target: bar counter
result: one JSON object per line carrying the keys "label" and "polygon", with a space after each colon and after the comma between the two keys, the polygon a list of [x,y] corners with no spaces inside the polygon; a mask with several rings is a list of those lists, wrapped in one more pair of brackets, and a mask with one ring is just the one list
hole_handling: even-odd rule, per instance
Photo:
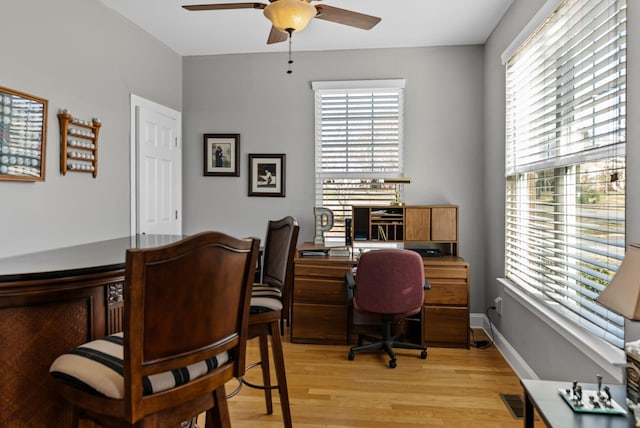
{"label": "bar counter", "polygon": [[71,427],[71,408],[53,392],[53,382],[48,373],[49,366],[58,355],[87,341],[122,330],[123,287],[126,250],[130,248],[149,248],[165,245],[182,239],[181,235],[138,235],[8,257],[0,259],[0,363],[0,427]]}
{"label": "bar counter", "polygon": [[181,239],[182,235],[135,235],[108,240],[42,251],[20,255],[0,258],[0,288],[4,282],[29,279],[48,278],[64,276],[75,273],[95,273],[124,268],[126,250],[130,248],[151,248],[171,243]]}

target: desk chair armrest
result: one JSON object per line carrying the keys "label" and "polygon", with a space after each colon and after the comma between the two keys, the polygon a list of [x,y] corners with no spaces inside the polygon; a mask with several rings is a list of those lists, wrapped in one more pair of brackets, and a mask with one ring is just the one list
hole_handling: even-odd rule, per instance
{"label": "desk chair armrest", "polygon": [[347,295],[347,302],[351,303],[353,299],[354,293],[354,291],[356,287],[355,278],[352,272],[349,272],[345,274],[345,280]]}

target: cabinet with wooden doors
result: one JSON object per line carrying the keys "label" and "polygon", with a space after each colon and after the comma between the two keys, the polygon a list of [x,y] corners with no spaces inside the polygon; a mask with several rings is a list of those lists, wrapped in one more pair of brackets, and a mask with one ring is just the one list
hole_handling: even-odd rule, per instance
{"label": "cabinet with wooden doors", "polygon": [[422,206],[353,206],[352,211],[352,241],[354,245],[363,244],[369,245],[378,242],[403,242],[407,245],[418,245],[436,250],[443,255],[458,256],[458,207],[453,205],[426,205]]}

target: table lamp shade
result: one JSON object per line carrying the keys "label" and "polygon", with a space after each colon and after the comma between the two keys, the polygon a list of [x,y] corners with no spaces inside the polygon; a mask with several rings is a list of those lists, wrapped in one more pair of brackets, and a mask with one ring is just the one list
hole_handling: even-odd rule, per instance
{"label": "table lamp shade", "polygon": [[613,279],[596,300],[609,309],[627,318],[627,319],[636,321],[640,320],[640,244],[630,244],[627,249],[624,259]]}

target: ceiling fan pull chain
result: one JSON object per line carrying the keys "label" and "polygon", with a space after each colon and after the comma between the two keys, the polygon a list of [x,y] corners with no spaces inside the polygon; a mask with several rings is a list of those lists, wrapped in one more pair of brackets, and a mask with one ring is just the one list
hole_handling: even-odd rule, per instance
{"label": "ceiling fan pull chain", "polygon": [[293,31],[289,29],[287,31],[289,34],[289,54],[288,67],[287,74],[291,74],[292,73],[291,64],[293,63],[292,56],[292,35]]}

